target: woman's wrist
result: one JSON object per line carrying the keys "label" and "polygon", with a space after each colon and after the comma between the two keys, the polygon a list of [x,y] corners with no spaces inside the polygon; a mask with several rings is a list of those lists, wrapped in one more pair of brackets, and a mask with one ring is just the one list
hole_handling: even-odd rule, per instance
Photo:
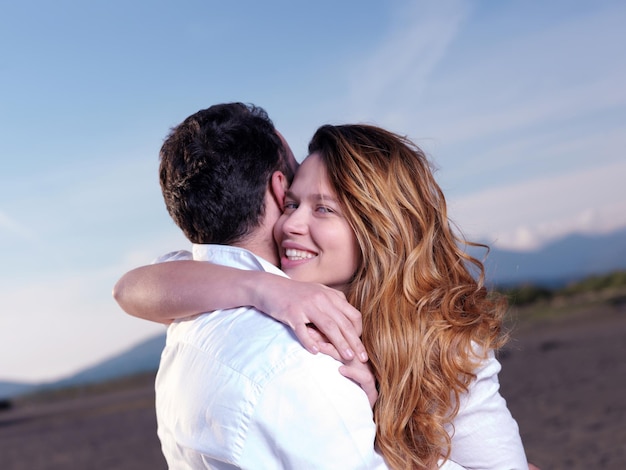
{"label": "woman's wrist", "polygon": [[268,296],[275,290],[275,286],[278,276],[261,271],[241,271],[244,273],[238,282],[241,289],[240,296],[241,294],[242,305],[249,305],[265,313],[270,314],[268,307]]}

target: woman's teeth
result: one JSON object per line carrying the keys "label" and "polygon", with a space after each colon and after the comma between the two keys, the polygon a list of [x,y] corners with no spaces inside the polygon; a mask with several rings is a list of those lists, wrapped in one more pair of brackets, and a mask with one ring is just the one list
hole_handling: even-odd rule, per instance
{"label": "woman's teeth", "polygon": [[286,249],[285,251],[285,255],[288,259],[293,261],[313,258],[315,255],[312,253],[307,251],[303,251],[294,249]]}

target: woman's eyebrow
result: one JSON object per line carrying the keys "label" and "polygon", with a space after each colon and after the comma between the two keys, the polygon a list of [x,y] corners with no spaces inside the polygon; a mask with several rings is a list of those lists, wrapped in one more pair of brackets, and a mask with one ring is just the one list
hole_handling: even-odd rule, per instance
{"label": "woman's eyebrow", "polygon": [[329,203],[338,204],[338,200],[333,196],[329,194],[318,193],[314,193],[309,196],[311,200],[318,202],[324,202]]}
{"label": "woman's eyebrow", "polygon": [[[308,199],[316,201],[327,201],[335,203],[339,202],[335,197],[329,194],[325,193],[314,193],[306,196]],[[292,190],[286,190],[285,197],[293,199],[299,199],[299,197],[294,194]]]}

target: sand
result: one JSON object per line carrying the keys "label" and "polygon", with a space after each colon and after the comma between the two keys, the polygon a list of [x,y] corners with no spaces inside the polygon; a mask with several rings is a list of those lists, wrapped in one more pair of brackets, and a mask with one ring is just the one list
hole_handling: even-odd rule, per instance
{"label": "sand", "polygon": [[[502,393],[518,423],[529,459],[543,470],[570,469],[610,469],[621,470],[626,468],[626,331],[626,308],[618,306],[599,308],[550,320],[520,321],[511,342],[500,354],[503,370],[500,376]],[[17,404],[13,409],[0,411],[0,470],[48,470],[65,469],[115,470],[166,469],[156,434],[152,377],[148,377],[122,389],[42,402]]]}
{"label": "sand", "polygon": [[544,469],[626,469],[626,310],[622,305],[611,308],[604,307],[552,321],[539,322],[517,333],[501,358],[503,368],[500,375],[501,391],[518,423],[529,460]]}

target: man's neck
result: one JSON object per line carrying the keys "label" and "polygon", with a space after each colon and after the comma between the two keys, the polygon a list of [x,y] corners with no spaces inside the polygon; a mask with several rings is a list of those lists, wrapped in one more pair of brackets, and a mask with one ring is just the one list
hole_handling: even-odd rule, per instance
{"label": "man's neck", "polygon": [[262,258],[277,267],[280,267],[280,259],[277,247],[273,237],[273,230],[275,225],[282,213],[281,208],[278,204],[274,195],[269,188],[265,194],[265,213],[259,225],[255,227],[251,234],[238,243],[233,245],[245,249]]}
{"label": "man's neck", "polygon": [[264,240],[263,237],[257,236],[252,236],[244,241],[232,245],[245,249],[262,258],[275,266],[279,267],[279,258],[277,248],[272,238],[268,244],[268,240]]}

